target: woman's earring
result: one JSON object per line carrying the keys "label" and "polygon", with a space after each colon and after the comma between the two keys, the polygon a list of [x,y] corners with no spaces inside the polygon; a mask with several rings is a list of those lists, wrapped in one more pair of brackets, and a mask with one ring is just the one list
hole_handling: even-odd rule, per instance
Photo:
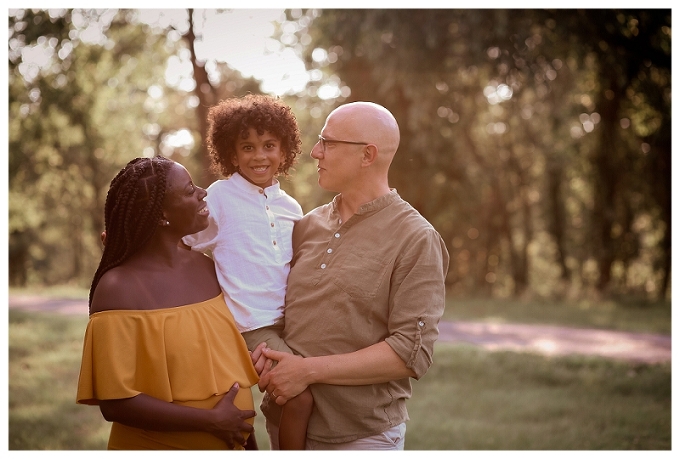
{"label": "woman's earring", "polygon": [[161,223],[162,226],[169,226],[170,224],[171,223],[167,220],[162,220]]}

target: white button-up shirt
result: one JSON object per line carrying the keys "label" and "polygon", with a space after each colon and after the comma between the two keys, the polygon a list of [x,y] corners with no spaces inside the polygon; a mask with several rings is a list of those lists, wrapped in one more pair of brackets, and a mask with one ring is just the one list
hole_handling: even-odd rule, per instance
{"label": "white button-up shirt", "polygon": [[208,189],[207,201],[210,214],[208,228],[198,233],[186,237],[182,240],[194,250],[204,252],[210,251],[215,262],[217,275],[228,305],[241,332],[248,331],[274,324],[283,317],[287,281],[292,255],[292,234],[294,225],[302,216],[301,206],[280,188],[279,182],[275,180],[273,185],[263,189],[251,183],[237,173],[228,179],[215,181]]}

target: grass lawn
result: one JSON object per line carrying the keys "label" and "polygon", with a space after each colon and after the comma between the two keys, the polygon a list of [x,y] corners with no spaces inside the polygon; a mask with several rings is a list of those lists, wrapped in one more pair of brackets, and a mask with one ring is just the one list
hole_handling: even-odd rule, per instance
{"label": "grass lawn", "polygon": [[[588,357],[551,358],[506,352],[492,353],[468,346],[441,343],[436,346],[434,365],[420,381],[414,382],[414,396],[408,404],[411,419],[408,423],[406,448],[412,450],[668,450],[671,446],[671,365],[635,365]],[[9,313],[9,437],[9,450],[95,450],[105,449],[109,428],[96,407],[75,405],[75,395],[86,317],[31,313],[11,309]],[[261,413],[256,419],[256,435],[261,450],[269,447]],[[261,395],[255,390],[256,405]]]}
{"label": "grass lawn", "polygon": [[657,333],[671,335],[671,301],[653,302],[633,299],[607,300],[586,300],[566,302],[542,300],[494,299],[464,299],[448,298],[443,320],[477,321],[507,323],[519,323],[594,328],[632,332]]}
{"label": "grass lawn", "polygon": [[507,352],[491,353],[471,346],[440,344],[435,349],[434,365],[422,379],[414,383],[413,398],[407,403],[411,419],[407,425],[406,448],[414,450],[671,450],[671,365],[635,365],[598,358],[580,357],[550,358],[536,355]]}

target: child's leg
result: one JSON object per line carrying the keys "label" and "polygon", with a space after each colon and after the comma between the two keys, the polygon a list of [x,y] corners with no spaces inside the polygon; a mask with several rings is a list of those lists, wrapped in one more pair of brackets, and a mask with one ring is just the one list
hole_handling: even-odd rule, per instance
{"label": "child's leg", "polygon": [[[283,405],[279,422],[279,431],[278,438],[280,450],[304,450],[306,445],[306,435],[308,423],[313,407],[313,397],[309,388]],[[283,322],[275,325],[242,333],[250,351],[254,350],[260,342],[266,342],[269,348],[292,354],[295,354],[280,337],[283,326]]]}
{"label": "child's leg", "polygon": [[279,425],[279,448],[282,450],[305,450],[308,423],[313,407],[313,397],[308,386],[304,391],[297,396],[289,400],[282,408],[282,412]]}

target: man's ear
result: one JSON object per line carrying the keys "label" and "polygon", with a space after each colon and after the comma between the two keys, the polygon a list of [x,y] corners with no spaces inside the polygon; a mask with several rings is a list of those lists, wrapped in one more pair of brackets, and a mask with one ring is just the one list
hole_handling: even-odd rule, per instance
{"label": "man's ear", "polygon": [[377,146],[373,144],[370,144],[365,147],[362,160],[362,167],[367,167],[373,164],[377,160],[378,154],[378,150]]}

